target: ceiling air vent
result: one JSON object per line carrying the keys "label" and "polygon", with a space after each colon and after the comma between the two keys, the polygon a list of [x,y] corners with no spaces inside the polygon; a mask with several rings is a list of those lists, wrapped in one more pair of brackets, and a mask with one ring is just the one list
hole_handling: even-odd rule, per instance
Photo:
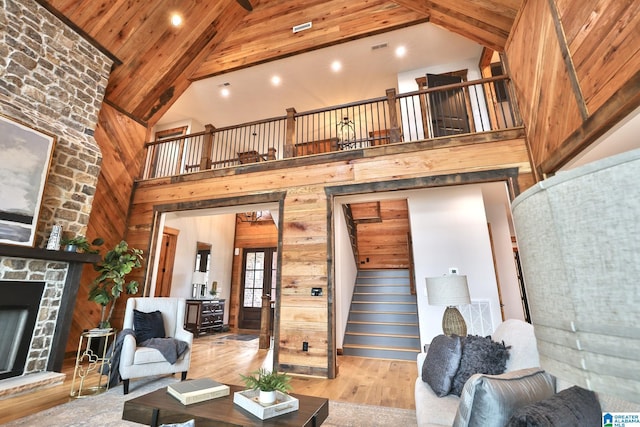
{"label": "ceiling air vent", "polygon": [[371,50],[374,51],[385,48],[389,47],[388,46],[388,45],[385,41],[385,43],[378,44],[371,47]]}
{"label": "ceiling air vent", "polygon": [[296,33],[305,30],[310,29],[312,26],[312,22],[307,22],[293,27],[293,33]]}

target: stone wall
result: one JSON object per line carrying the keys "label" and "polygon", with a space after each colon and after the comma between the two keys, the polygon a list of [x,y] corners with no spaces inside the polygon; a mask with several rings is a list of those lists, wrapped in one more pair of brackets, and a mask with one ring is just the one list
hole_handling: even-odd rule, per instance
{"label": "stone wall", "polygon": [[57,140],[45,189],[37,228],[36,247],[44,247],[53,224],[61,225],[64,233],[85,234],[100,169],[101,152],[93,137],[106,87],[112,62],[96,48],[32,0],[0,0],[0,109],[0,113],[38,130],[55,136]]}
{"label": "stone wall", "polygon": [[[100,150],[93,136],[106,87],[112,62],[97,49],[33,0],[0,0],[0,114],[56,137],[56,144],[45,189],[37,228],[36,247],[44,247],[54,224],[61,225],[64,232],[74,235],[86,233],[102,158]],[[7,280],[34,280],[46,282],[44,295],[32,341],[32,347],[26,367],[27,372],[42,370],[47,364],[56,322],[60,315],[59,308],[68,271],[67,263],[0,257],[0,278]]]}

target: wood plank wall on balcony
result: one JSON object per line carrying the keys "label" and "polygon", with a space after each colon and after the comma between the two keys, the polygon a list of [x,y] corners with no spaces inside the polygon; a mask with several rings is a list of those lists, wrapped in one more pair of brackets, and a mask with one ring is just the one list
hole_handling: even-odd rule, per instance
{"label": "wood plank wall on balcony", "polygon": [[[280,368],[290,372],[304,373],[329,376],[333,373],[329,355],[335,351],[330,341],[331,315],[331,303],[327,289],[331,272],[328,221],[329,217],[326,188],[365,183],[390,183],[399,180],[457,173],[486,171],[508,168],[520,168],[520,173],[527,174],[531,171],[525,143],[522,137],[516,136],[510,140],[462,143],[425,150],[416,144],[411,152],[407,152],[409,145],[396,147],[389,146],[368,150],[362,156],[322,163],[317,161],[301,163],[294,159],[278,161],[293,166],[285,169],[275,167],[279,163],[246,165],[242,168],[203,172],[190,176],[152,180],[139,183],[133,197],[128,228],[127,239],[134,246],[147,249],[150,245],[155,206],[220,199],[232,204],[234,199],[279,192],[283,194],[281,287],[279,334],[276,354]],[[310,297],[312,287],[323,288],[323,297]],[[302,341],[309,342],[309,352],[302,352]]]}
{"label": "wood plank wall on balcony", "polygon": [[512,79],[514,83],[534,162],[541,174],[554,172],[576,154],[640,104],[640,2],[612,0],[589,2],[581,0],[548,0],[543,1],[525,0],[513,28],[505,50]]}

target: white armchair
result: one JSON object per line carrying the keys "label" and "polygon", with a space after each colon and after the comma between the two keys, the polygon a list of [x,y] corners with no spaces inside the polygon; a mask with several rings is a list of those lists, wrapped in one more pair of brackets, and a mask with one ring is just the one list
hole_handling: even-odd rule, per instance
{"label": "white armchair", "polygon": [[123,337],[119,366],[119,375],[123,382],[124,394],[129,394],[129,379],[155,375],[172,374],[181,372],[181,379],[185,381],[190,364],[191,350],[193,338],[193,334],[183,328],[185,315],[186,303],[184,298],[175,298],[158,297],[154,298],[129,298],[126,305],[123,329],[134,329],[134,309],[142,312],[149,313],[159,310],[162,314],[166,337],[171,337],[188,343],[188,350],[173,364],[168,362],[158,349],[146,347],[138,347],[134,335],[127,335]]}

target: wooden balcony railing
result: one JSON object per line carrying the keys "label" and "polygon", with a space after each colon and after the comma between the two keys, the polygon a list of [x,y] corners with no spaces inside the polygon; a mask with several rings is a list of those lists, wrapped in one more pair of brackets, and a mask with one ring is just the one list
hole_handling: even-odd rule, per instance
{"label": "wooden balcony railing", "polygon": [[383,97],[300,113],[293,108],[287,109],[287,115],[218,129],[208,124],[205,131],[146,144],[147,153],[143,179],[147,179],[177,175],[212,169],[240,166],[245,164],[348,150],[364,149],[388,144],[417,141],[453,135],[459,135],[521,127],[521,120],[516,107],[510,82],[506,75],[425,89],[397,95],[395,89],[389,89]]}

